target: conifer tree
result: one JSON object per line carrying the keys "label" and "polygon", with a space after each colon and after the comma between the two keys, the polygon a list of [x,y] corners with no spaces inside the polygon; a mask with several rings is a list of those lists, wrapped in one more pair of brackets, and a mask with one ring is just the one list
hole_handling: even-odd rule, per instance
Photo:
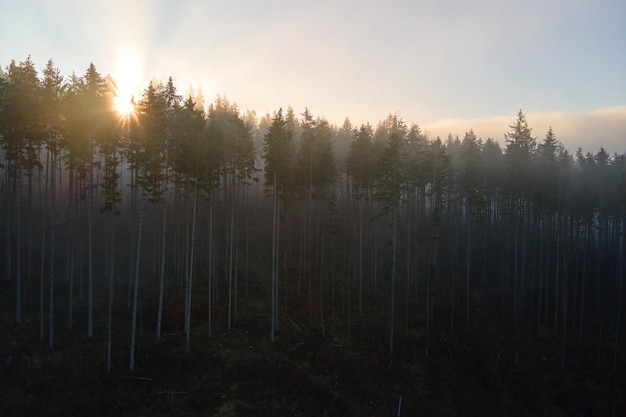
{"label": "conifer tree", "polygon": [[274,342],[278,316],[278,274],[280,254],[280,206],[287,196],[287,190],[291,183],[291,177],[292,133],[287,127],[287,123],[282,114],[282,109],[278,110],[265,136],[264,141],[263,153],[265,161],[264,169],[266,190],[273,200],[272,258],[271,299],[271,321],[270,340]]}

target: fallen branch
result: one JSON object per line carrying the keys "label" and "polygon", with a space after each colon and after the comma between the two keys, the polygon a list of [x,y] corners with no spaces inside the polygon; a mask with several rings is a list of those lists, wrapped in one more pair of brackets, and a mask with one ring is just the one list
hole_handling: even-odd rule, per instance
{"label": "fallen branch", "polygon": [[142,377],[135,377],[129,376],[125,376],[123,377],[119,377],[122,379],[132,380],[136,380],[152,382],[153,380],[152,378]]}

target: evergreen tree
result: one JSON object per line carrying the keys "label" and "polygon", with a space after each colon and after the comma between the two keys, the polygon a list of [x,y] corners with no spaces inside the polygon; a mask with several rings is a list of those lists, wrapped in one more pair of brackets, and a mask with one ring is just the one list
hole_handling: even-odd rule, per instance
{"label": "evergreen tree", "polygon": [[287,128],[287,123],[282,114],[282,109],[279,109],[264,139],[263,153],[265,161],[264,173],[266,190],[273,198],[272,264],[271,321],[270,340],[274,342],[277,324],[278,310],[278,272],[280,255],[280,207],[281,201],[285,201],[292,174],[291,166],[292,144],[292,132]]}

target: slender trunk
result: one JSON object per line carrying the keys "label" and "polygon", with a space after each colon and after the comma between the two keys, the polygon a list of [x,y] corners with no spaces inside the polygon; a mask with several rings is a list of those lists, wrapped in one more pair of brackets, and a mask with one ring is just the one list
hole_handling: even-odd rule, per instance
{"label": "slender trunk", "polygon": [[560,249],[561,227],[557,216],[557,234],[556,251],[555,274],[555,294],[554,317],[554,325],[555,331],[558,327],[558,321],[559,299],[559,278],[560,256]]}
{"label": "slender trunk", "polygon": [[305,262],[304,258],[306,251],[305,247],[306,231],[306,212],[301,221],[300,244],[299,257],[298,268],[299,272],[298,283],[298,300],[301,301],[302,282],[305,278]]}
{"label": "slender trunk", "polygon": [[362,303],[363,295],[363,227],[364,229],[363,221],[363,217],[364,203],[362,197],[359,201],[359,249],[359,302],[358,300],[359,308],[359,314],[362,315],[363,313],[363,307]]}
{"label": "slender trunk", "polygon": [[279,209],[276,180],[276,174],[274,174],[273,206],[273,208],[272,258],[272,275],[271,298],[271,321],[270,338],[271,342],[275,341],[276,322],[277,312],[277,305],[276,301],[277,295],[277,289],[278,259],[279,250],[278,241],[279,237],[278,233],[279,217]]}
{"label": "slender trunk", "polygon": [[54,151],[52,155],[51,177],[50,181],[51,187],[50,193],[51,205],[51,218],[50,241],[50,281],[49,304],[49,347],[54,348],[54,292],[55,246],[55,221],[56,223],[55,212],[55,161],[56,157]]}
{"label": "slender trunk", "polygon": [[22,272],[21,274],[22,266],[22,229],[21,225],[22,215],[22,177],[18,170],[18,183],[16,192],[17,198],[16,239],[17,237],[16,246],[16,267],[15,271],[16,283],[16,322],[21,324],[22,318]]}
{"label": "slender trunk", "polygon": [[579,338],[579,343],[582,344],[583,338],[584,316],[585,304],[585,291],[587,271],[588,259],[589,237],[589,229],[590,225],[587,223],[585,226],[584,251],[583,261],[582,282],[580,307]]}
{"label": "slender trunk", "polygon": [[208,264],[208,337],[212,337],[212,324],[213,288],[213,235],[214,213],[214,192],[210,190],[209,213],[209,221]]}
{"label": "slender trunk", "polygon": [[309,316],[310,322],[312,325],[312,304],[313,306],[312,297],[313,290],[312,285],[312,268],[313,252],[312,217],[312,192],[311,185],[309,185],[308,200],[308,243],[307,247],[308,251],[306,255],[307,261],[306,271],[308,279],[308,296]]}
{"label": "slender trunk", "polygon": [[249,206],[250,206],[249,201],[249,185],[245,191],[245,195],[247,214],[246,212],[245,239],[245,297],[248,298],[249,294],[248,290],[249,288],[249,225],[250,221]]}
{"label": "slender trunk", "polygon": [[[93,152],[94,147],[92,135],[90,129],[89,134],[89,181],[88,216],[88,333],[88,337],[93,337],[93,218],[94,196],[94,187]],[[91,123],[91,116],[90,118],[90,125]]]}
{"label": "slender trunk", "polygon": [[467,233],[466,256],[466,324],[468,328],[470,324],[470,270],[471,262],[470,264],[471,250],[471,217],[469,213],[469,207],[466,207],[466,214],[467,222],[466,220]]}
{"label": "slender trunk", "polygon": [[405,329],[408,336],[409,329],[409,316],[410,296],[412,280],[411,261],[412,247],[411,243],[412,239],[412,217],[411,213],[412,209],[412,202],[411,193],[410,193],[407,200],[407,213],[406,256],[406,277],[405,312]]}
{"label": "slender trunk", "polygon": [[45,336],[45,318],[44,313],[45,279],[45,270],[46,248],[46,240],[47,218],[48,213],[47,207],[48,179],[49,152],[48,154],[46,164],[45,185],[44,189],[43,208],[42,230],[41,235],[41,253],[40,276],[40,340],[43,341]]}
{"label": "slender trunk", "polygon": [[10,174],[12,167],[8,158],[7,157],[6,180],[6,195],[5,206],[6,210],[5,227],[5,281],[9,282],[11,280],[12,268],[12,254],[11,250],[12,230],[12,219],[13,207],[11,203],[14,199],[10,197],[15,195],[15,190],[11,190],[11,181]]}
{"label": "slender trunk", "polygon": [[[239,197],[240,196],[236,195],[235,210],[235,227],[234,240],[235,238],[234,247],[234,293],[233,318],[232,322],[235,326],[237,321],[238,301],[238,290],[239,286],[238,282],[239,268],[239,229],[240,225],[239,218],[239,212],[240,208]],[[285,257],[285,268],[286,270],[286,255]],[[285,278],[287,274],[285,270]]]}
{"label": "slender trunk", "polygon": [[390,311],[389,334],[389,352],[393,357],[394,349],[394,318],[395,296],[396,267],[397,249],[397,214],[395,210],[392,211],[393,219],[392,246],[392,267],[391,278],[390,301]]}
{"label": "slender trunk", "polygon": [[426,281],[426,335],[425,352],[425,356],[428,356],[429,345],[430,329],[430,294],[431,272],[432,268],[431,267],[432,257],[432,253],[429,253],[428,266]]}
{"label": "slender trunk", "polygon": [[69,178],[70,183],[69,188],[69,211],[72,219],[70,227],[70,252],[69,259],[70,257],[68,276],[69,274],[68,315],[68,329],[72,329],[73,323],[73,318],[74,280],[76,265],[77,239],[77,229],[79,226],[81,217],[77,209],[79,204],[75,201],[74,190],[75,185],[74,182],[74,174],[72,169],[70,169]]}
{"label": "slender trunk", "polygon": [[230,193],[231,193],[230,221],[229,238],[229,255],[228,278],[228,317],[227,328],[230,332],[232,325],[233,284],[234,240],[235,207],[235,196],[236,194],[235,177],[234,173],[232,176]]}
{"label": "slender trunk", "polygon": [[565,354],[567,331],[567,320],[568,298],[568,277],[566,269],[566,261],[567,257],[565,252],[563,258],[564,265],[563,270],[563,275],[562,292],[563,296],[562,311],[562,349],[560,366],[563,370],[565,366]]}
{"label": "slender trunk", "polygon": [[133,283],[133,298],[132,307],[131,330],[131,340],[130,353],[129,370],[134,372],[135,360],[135,348],[136,340],[137,318],[138,303],[139,281],[139,276],[142,238],[143,216],[144,216],[143,209],[143,202],[141,199],[139,207],[139,219],[137,235],[137,246],[135,256],[135,267]]}
{"label": "slender trunk", "polygon": [[326,337],[324,321],[324,295],[323,297],[324,291],[323,279],[324,267],[324,240],[322,235],[320,246],[321,244],[320,251],[320,271],[319,275],[320,283],[320,320],[322,335],[324,338]]}
{"label": "slender trunk", "polygon": [[624,270],[624,241],[626,237],[626,219],[622,219],[622,233],[620,238],[619,255],[618,283],[617,300],[617,311],[615,332],[615,349],[613,357],[613,372],[617,372],[619,345],[619,339],[621,328],[621,315],[623,291],[623,283],[625,271]]}
{"label": "slender trunk", "polygon": [[518,204],[516,202],[514,210],[515,219],[514,232],[514,244],[513,263],[514,261],[513,269],[513,290],[514,294],[513,311],[513,316],[515,332],[515,337],[517,338],[519,327],[519,233],[518,229],[519,229],[520,216]]}
{"label": "slender trunk", "polygon": [[109,261],[108,280],[108,307],[107,330],[107,373],[111,372],[112,335],[112,315],[114,296],[114,285],[115,263],[115,215],[112,211],[110,214],[110,226],[111,230],[109,250],[109,256],[108,263]]}
{"label": "slender trunk", "polygon": [[158,306],[157,319],[156,340],[160,342],[161,334],[164,291],[165,272],[166,254],[166,236],[167,214],[167,200],[166,196],[163,200],[162,236],[161,234],[161,253],[159,277],[159,293]]}
{"label": "slender trunk", "polygon": [[539,247],[538,251],[539,263],[539,272],[538,270],[539,278],[538,296],[537,311],[537,334],[539,334],[541,327],[541,316],[543,296],[544,276],[543,261],[544,243],[545,239],[543,237],[544,232],[543,227],[544,220],[542,215],[539,226]]}
{"label": "slender trunk", "polygon": [[195,249],[195,236],[197,205],[197,188],[194,191],[194,196],[192,220],[191,240],[190,249],[190,255],[188,273],[187,298],[185,321],[186,351],[189,352],[190,348],[190,327],[191,313],[192,295],[193,273]]}

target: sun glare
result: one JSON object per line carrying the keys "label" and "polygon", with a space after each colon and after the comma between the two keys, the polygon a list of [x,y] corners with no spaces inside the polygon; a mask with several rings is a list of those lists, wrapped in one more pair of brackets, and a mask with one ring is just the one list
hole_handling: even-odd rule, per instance
{"label": "sun glare", "polygon": [[117,87],[115,101],[115,110],[122,116],[127,116],[133,113],[134,111],[133,97],[139,86],[139,64],[136,59],[126,58],[127,59],[120,60],[117,66],[115,76]]}
{"label": "sun glare", "polygon": [[118,113],[123,116],[126,116],[134,112],[134,106],[131,101],[132,97],[117,96],[115,99],[115,108]]}

